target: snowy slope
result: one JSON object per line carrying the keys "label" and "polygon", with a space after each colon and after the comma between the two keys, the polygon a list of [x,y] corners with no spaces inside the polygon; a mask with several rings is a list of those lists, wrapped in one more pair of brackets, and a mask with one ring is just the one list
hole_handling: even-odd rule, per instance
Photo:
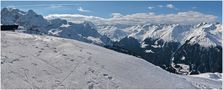
{"label": "snowy slope", "polygon": [[197,75],[193,75],[191,76],[198,77],[205,78],[213,80],[222,81],[222,73],[204,73],[202,74]]}
{"label": "snowy slope", "polygon": [[201,78],[197,78],[186,76],[182,76],[169,73],[154,65],[144,60],[131,56],[119,53],[97,46],[73,40],[47,36],[40,36],[21,33],[11,32],[1,32],[2,37],[1,40],[2,45],[1,66],[1,85],[3,89],[10,88],[23,88],[21,89],[30,88],[55,88],[53,89],[60,88],[103,88],[169,88],[221,88],[221,81],[214,81],[208,80]]}

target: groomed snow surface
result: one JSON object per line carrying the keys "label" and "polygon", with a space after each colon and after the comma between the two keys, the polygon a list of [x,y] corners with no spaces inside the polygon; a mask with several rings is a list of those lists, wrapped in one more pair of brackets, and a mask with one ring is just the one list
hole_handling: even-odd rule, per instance
{"label": "groomed snow surface", "polygon": [[177,89],[184,88],[182,89],[211,88],[221,88],[222,82],[221,80],[214,80],[201,77],[187,76],[172,74],[150,63],[138,58],[120,53],[110,50],[94,45],[72,40],[48,36],[40,36],[14,32],[2,31],[1,44],[2,53],[1,58],[1,88],[4,89],[68,89],[89,89],[98,88],[103,89],[107,88],[111,89],[115,88],[134,89],[160,89],[164,88],[169,89]]}

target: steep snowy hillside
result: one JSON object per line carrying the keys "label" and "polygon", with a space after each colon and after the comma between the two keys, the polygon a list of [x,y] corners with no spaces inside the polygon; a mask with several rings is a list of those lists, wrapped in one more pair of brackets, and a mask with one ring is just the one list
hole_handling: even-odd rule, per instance
{"label": "steep snowy hillside", "polygon": [[1,85],[3,89],[13,89],[18,88],[22,89],[29,88],[29,89],[33,88],[37,89],[44,88],[52,89],[63,88],[69,89],[82,88],[129,88],[170,88],[221,88],[222,81],[217,81],[201,78],[192,77],[188,76],[182,76],[169,73],[156,66],[155,66],[144,60],[131,56],[119,53],[97,46],[73,40],[66,39],[48,36],[42,36],[26,34],[22,33],[10,32],[1,32],[2,37],[1,40],[2,45],[1,66]]}
{"label": "steep snowy hillside", "polygon": [[195,77],[200,77],[209,79],[213,80],[222,81],[222,73],[202,73],[204,74],[195,75],[191,75]]}

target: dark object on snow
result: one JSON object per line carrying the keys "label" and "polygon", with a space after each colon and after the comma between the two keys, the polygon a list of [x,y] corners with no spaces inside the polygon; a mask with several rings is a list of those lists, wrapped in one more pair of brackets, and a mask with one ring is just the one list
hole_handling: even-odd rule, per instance
{"label": "dark object on snow", "polygon": [[16,31],[14,30],[18,29],[18,25],[1,25],[1,31]]}

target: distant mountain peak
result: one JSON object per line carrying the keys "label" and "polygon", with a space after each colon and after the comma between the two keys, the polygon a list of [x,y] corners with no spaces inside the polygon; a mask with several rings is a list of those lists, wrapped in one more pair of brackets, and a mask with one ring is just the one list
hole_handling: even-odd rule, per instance
{"label": "distant mountain peak", "polygon": [[19,9],[7,8],[3,8],[1,12],[2,17],[1,24],[17,24],[21,26],[25,30],[27,30],[24,32],[35,34],[46,34],[58,36],[60,37],[74,39],[86,42],[99,44],[100,45],[106,45],[106,42],[111,42],[109,38],[106,38],[106,37],[99,34],[96,29],[97,29],[95,25],[90,21],[85,21],[82,23],[77,23],[67,22],[66,20],[60,19],[57,18],[57,19],[48,20],[43,17],[43,16],[36,13],[32,10],[28,10],[27,12],[21,11]]}
{"label": "distant mountain peak", "polygon": [[32,10],[28,10],[27,14],[32,15],[38,15]]}

